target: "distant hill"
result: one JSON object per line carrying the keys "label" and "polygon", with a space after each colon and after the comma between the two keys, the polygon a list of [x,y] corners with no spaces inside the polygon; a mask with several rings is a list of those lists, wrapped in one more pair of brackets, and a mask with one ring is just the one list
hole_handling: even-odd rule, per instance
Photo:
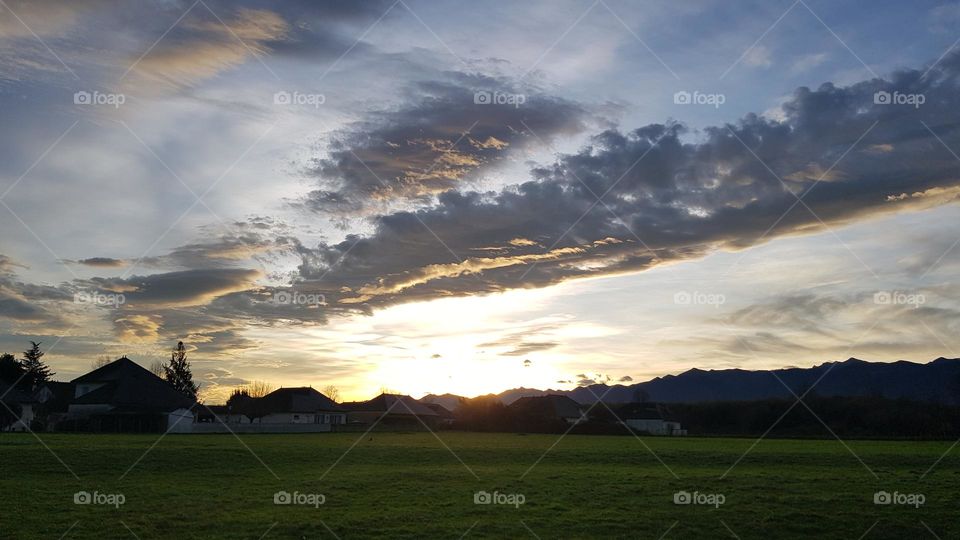
{"label": "distant hill", "polygon": [[[608,402],[630,402],[642,395],[649,401],[668,403],[686,403],[759,400],[764,399],[793,397],[784,384],[799,396],[812,386],[814,395],[847,397],[870,396],[960,405],[960,359],[939,358],[925,364],[906,361],[888,362],[870,362],[852,358],[842,362],[829,362],[809,368],[792,368],[751,371],[739,369],[715,370],[692,369],[677,375],[670,375],[631,385],[619,385],[609,386],[600,384],[568,390],[542,390],[522,388],[508,390],[494,396],[508,404],[522,397],[549,394],[566,395],[581,403],[594,403],[599,397]],[[422,401],[442,404],[452,411],[461,397],[450,394],[425,396]]]}
{"label": "distant hill", "polygon": [[447,410],[454,411],[459,403],[464,398],[455,394],[445,393],[447,394],[437,395],[430,394],[423,397],[418,401],[425,403],[432,403],[441,405],[447,409]]}

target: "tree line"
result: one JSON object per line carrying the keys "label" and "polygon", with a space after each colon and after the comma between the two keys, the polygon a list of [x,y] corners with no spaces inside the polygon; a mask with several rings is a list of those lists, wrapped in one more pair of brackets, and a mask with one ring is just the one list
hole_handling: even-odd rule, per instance
{"label": "tree line", "polygon": [[[770,399],[750,401],[654,404],[667,420],[677,421],[692,436],[713,436],[754,437],[766,434],[771,437],[788,438],[833,438],[833,434],[845,438],[910,439],[955,439],[960,436],[960,407],[945,404],[872,396],[822,396],[812,393],[803,399],[804,406],[790,399]],[[619,404],[589,404],[581,406],[587,419],[573,427],[561,420],[545,414],[520,410],[506,406],[496,397],[485,396],[461,401],[454,411],[453,429],[484,432],[558,433],[620,435],[645,434],[628,428],[618,415]]]}

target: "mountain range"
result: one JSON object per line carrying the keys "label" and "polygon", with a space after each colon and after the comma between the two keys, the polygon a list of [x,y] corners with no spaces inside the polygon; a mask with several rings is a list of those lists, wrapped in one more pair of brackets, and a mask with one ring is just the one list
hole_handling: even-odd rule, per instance
{"label": "mountain range", "polygon": [[[907,361],[885,362],[869,362],[854,358],[839,362],[828,362],[808,368],[789,368],[753,371],[740,369],[709,370],[691,369],[678,375],[669,375],[630,385],[615,385],[597,384],[564,390],[518,388],[488,395],[508,404],[522,397],[555,394],[565,395],[584,405],[601,400],[607,402],[628,402],[640,400],[668,403],[689,403],[757,400],[798,396],[812,388],[812,394],[823,396],[872,396],[956,405],[960,405],[960,359],[940,358],[924,364]],[[452,394],[430,395],[422,397],[422,402],[437,403],[453,411],[463,397]]]}

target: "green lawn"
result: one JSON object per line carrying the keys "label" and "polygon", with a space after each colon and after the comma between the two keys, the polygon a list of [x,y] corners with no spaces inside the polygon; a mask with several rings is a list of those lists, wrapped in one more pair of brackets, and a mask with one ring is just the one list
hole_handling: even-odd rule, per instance
{"label": "green lawn", "polygon": [[[5,538],[157,538],[461,538],[700,538],[859,538],[870,530],[865,538],[960,538],[960,446],[921,479],[952,443],[849,441],[849,450],[837,441],[763,440],[721,479],[754,443],[752,439],[648,438],[589,436],[559,436],[439,432],[441,441],[429,433],[387,434],[246,435],[240,440],[230,435],[170,435],[156,442],[159,436],[40,434],[47,448],[30,434],[0,434],[0,537]],[[923,506],[875,505],[872,498],[877,490],[925,495]],[[325,495],[325,503],[320,506],[274,505],[274,493],[282,491]],[[724,496],[722,506],[674,505],[674,493],[680,490]],[[124,495],[121,507],[74,504],[74,493],[82,491]],[[475,491],[522,494],[526,501],[520,506],[474,504]]]}

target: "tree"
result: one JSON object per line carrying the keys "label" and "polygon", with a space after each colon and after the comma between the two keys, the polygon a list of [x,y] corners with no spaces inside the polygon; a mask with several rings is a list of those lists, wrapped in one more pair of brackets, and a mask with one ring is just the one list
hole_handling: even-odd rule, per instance
{"label": "tree", "polygon": [[176,347],[171,354],[169,364],[164,366],[165,379],[169,383],[178,391],[195,400],[197,399],[199,386],[192,381],[192,374],[189,363],[186,358],[186,350],[182,341],[179,341]]}
{"label": "tree", "polygon": [[91,363],[91,369],[94,370],[98,369],[112,362],[110,356],[106,355],[101,355],[95,360]]}
{"label": "tree", "polygon": [[273,391],[274,387],[270,383],[263,381],[253,381],[246,385],[243,389],[250,398],[259,398],[265,396]]}
{"label": "tree", "polygon": [[230,412],[245,415],[252,424],[258,418],[265,416],[267,413],[260,399],[252,397],[246,387],[238,387],[233,391],[226,404]]}
{"label": "tree", "polygon": [[322,393],[330,399],[336,403],[340,403],[341,399],[340,392],[337,386],[331,384],[326,386],[322,389]]}
{"label": "tree", "polygon": [[42,360],[44,353],[39,349],[40,343],[31,341],[31,348],[24,352],[24,358],[21,363],[27,374],[25,378],[30,388],[34,388],[41,383],[49,381],[56,373],[51,371],[49,367]]}
{"label": "tree", "polygon": [[25,371],[21,363],[16,360],[14,356],[8,353],[3,353],[0,357],[0,382],[4,382],[8,384],[23,383]]}
{"label": "tree", "polygon": [[165,370],[164,363],[159,360],[155,360],[150,364],[149,371],[159,378],[165,378]]}

